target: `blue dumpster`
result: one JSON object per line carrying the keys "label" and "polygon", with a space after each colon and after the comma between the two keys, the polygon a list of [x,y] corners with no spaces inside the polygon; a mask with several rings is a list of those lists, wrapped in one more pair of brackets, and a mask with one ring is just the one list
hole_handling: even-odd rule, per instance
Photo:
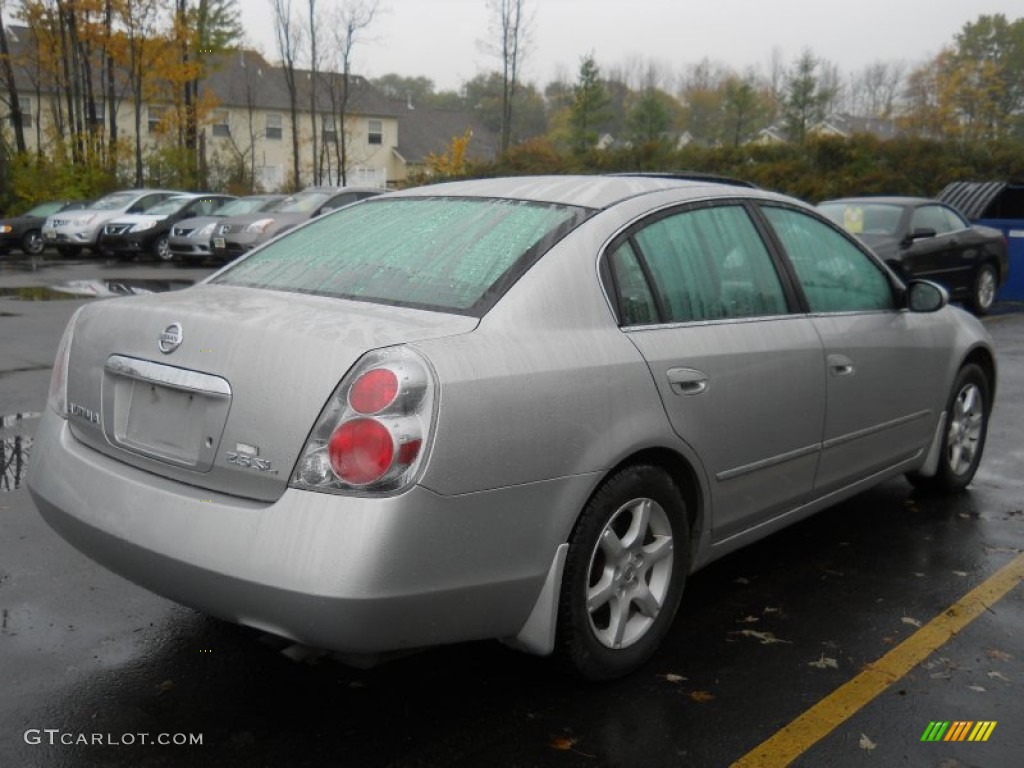
{"label": "blue dumpster", "polygon": [[939,193],[938,199],[957,208],[972,222],[1001,230],[1007,238],[1009,262],[1009,275],[997,296],[997,300],[1024,301],[1024,183],[1004,182],[952,182]]}

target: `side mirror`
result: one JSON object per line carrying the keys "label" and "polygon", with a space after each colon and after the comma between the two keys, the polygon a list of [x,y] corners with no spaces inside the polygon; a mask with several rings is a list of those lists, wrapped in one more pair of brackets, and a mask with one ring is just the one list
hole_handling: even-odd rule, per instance
{"label": "side mirror", "polygon": [[907,290],[907,307],[911,312],[929,313],[938,311],[949,304],[949,294],[945,288],[935,283],[925,280],[914,280],[909,283]]}

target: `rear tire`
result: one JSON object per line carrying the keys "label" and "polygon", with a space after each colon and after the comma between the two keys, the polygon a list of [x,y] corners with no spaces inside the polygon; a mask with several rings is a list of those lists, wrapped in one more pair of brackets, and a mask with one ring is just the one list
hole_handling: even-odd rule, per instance
{"label": "rear tire", "polygon": [[598,489],[584,508],[571,536],[561,588],[557,632],[557,653],[576,674],[588,680],[607,680],[630,673],[647,661],[656,651],[670,627],[679,604],[690,563],[686,507],[679,489],[667,473],[651,465],[638,465],[619,470]]}
{"label": "rear tire", "polygon": [[979,316],[987,314],[991,309],[995,301],[996,294],[998,290],[998,277],[995,267],[988,262],[980,266],[975,275],[970,298],[968,304],[973,313]]}
{"label": "rear tire", "polygon": [[962,492],[971,482],[978,468],[984,449],[991,406],[989,381],[981,368],[974,364],[968,364],[961,369],[956,377],[946,409],[947,419],[937,474],[929,477],[913,474],[907,476],[912,485],[924,491],[946,494]]}

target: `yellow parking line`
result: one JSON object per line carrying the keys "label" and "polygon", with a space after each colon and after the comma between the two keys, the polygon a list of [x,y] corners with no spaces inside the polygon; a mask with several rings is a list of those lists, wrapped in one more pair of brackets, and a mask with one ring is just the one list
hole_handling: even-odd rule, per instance
{"label": "yellow parking line", "polygon": [[1024,580],[1024,554],[1021,554],[938,616],[846,683],[734,763],[732,768],[780,768],[788,765],[924,660],[933,652],[944,645],[972,621]]}

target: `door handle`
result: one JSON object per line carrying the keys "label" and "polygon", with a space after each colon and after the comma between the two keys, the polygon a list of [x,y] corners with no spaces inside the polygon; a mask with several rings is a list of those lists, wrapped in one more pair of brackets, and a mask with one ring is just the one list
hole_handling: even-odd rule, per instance
{"label": "door handle", "polygon": [[709,384],[709,377],[700,370],[686,368],[672,368],[665,373],[673,393],[684,395],[697,395],[707,391]]}
{"label": "door handle", "polygon": [[836,354],[828,355],[827,364],[830,373],[834,376],[849,376],[854,374],[855,368],[852,359],[844,355]]}

